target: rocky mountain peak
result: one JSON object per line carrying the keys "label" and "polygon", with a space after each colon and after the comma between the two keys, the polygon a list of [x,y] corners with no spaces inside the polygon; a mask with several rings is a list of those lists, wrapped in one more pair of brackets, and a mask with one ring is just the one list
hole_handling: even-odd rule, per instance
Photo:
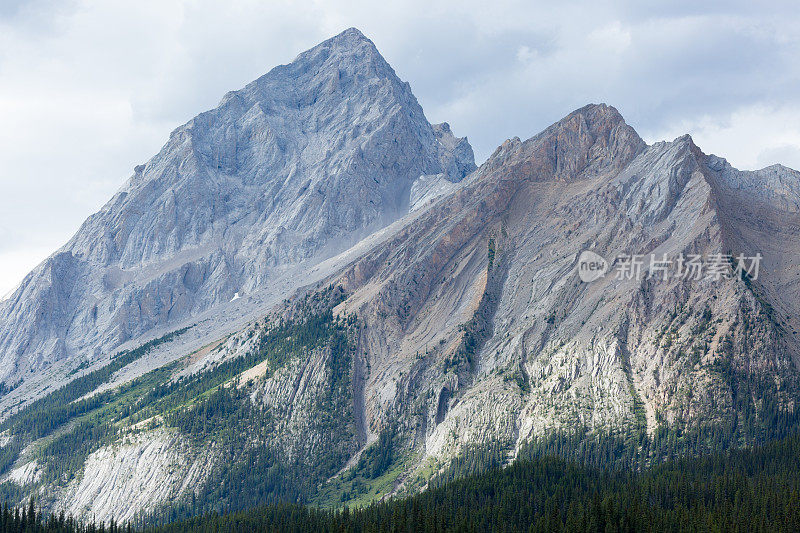
{"label": "rocky mountain peak", "polygon": [[573,180],[622,169],[645,148],[646,144],[615,108],[604,104],[590,104],[571,113],[539,134],[523,142],[516,138],[504,142],[489,159],[483,169],[483,173],[501,169],[505,176],[524,176],[529,179],[542,180]]}
{"label": "rocky mountain peak", "polygon": [[268,288],[278,275],[292,278],[287,288],[307,281],[290,276],[294,269],[333,257],[371,233],[399,219],[411,210],[413,184],[423,176],[439,176],[442,191],[475,168],[472,150],[465,138],[456,138],[448,127],[430,125],[408,84],[400,79],[369,39],[353,27],[297,56],[290,64],[278,66],[240,90],[227,93],[218,107],[200,114],[172,132],[163,149],[144,165],[138,165],[129,182],[97,213],[89,218],[65,247],[30,274],[12,297],[0,303],[0,378],[77,355],[85,356],[106,353],[125,341],[207,311],[240,295],[252,294]]}
{"label": "rocky mountain peak", "polygon": [[304,62],[313,63],[320,60],[326,60],[331,57],[339,60],[350,58],[364,66],[371,62],[385,66],[389,66],[371,40],[355,27],[351,27],[298,55],[292,63]]}

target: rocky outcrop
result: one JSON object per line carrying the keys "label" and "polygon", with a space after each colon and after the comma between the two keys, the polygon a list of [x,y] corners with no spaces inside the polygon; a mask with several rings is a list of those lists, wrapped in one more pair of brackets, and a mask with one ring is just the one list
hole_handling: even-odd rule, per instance
{"label": "rocky outcrop", "polygon": [[94,452],[88,457],[81,477],[70,484],[59,499],[58,506],[74,516],[94,517],[97,521],[107,521],[112,518],[120,522],[133,520],[137,514],[166,505],[179,503],[180,498],[191,494],[204,480],[212,466],[214,457],[211,453],[197,454],[180,436],[162,431],[140,433],[127,439],[120,445],[104,447]]}

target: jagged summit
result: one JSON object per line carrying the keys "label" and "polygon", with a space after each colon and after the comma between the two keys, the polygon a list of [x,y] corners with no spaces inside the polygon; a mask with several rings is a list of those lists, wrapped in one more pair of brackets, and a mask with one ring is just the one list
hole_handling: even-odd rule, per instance
{"label": "jagged summit", "polygon": [[347,54],[354,53],[363,47],[368,50],[371,55],[378,57],[382,57],[373,42],[358,29],[354,27],[351,27],[325,40],[311,48],[298,54],[293,62],[296,62],[302,58],[315,57],[323,50],[332,51],[339,51]]}
{"label": "jagged summit", "polygon": [[89,218],[67,245],[34,270],[10,298],[0,303],[0,377],[23,376],[29,371],[69,357],[99,357],[124,341],[202,313],[231,300],[236,293],[247,295],[275,286],[276,276],[287,278],[285,289],[307,281],[292,276],[293,269],[329,258],[410,211],[412,185],[423,176],[437,176],[446,183],[457,182],[475,168],[473,153],[466,139],[457,139],[448,128],[431,126],[407,83],[400,79],[369,40],[356,29],[350,29],[298,55],[292,63],[276,67],[242,89],[228,93],[218,107],[200,114],[175,130],[158,154],[136,169],[130,180],[100,211]]}
{"label": "jagged summit", "polygon": [[366,58],[388,65],[372,41],[368,38],[357,28],[351,27],[298,55],[294,62],[301,60],[320,56],[325,51],[332,55],[340,55],[352,56],[362,59]]}
{"label": "jagged summit", "polygon": [[621,169],[645,148],[646,144],[615,108],[604,104],[590,104],[573,112],[526,141],[515,138],[504,142],[481,168],[481,172],[485,173],[500,169],[506,175],[538,179],[578,179],[585,175],[584,171],[595,173]]}
{"label": "jagged summit", "polygon": [[[356,28],[350,28],[335,36],[298,55],[291,63],[277,66],[242,89],[226,94],[221,103],[225,103],[232,97],[245,95],[270,99],[278,96],[290,101],[293,95],[289,92],[282,94],[274,94],[275,85],[294,86],[301,94],[306,87],[299,83],[320,78],[334,84],[332,78],[345,76],[356,77],[362,82],[372,79],[385,79],[402,86],[410,91],[408,84],[400,80],[391,66],[387,63],[374,44]],[[302,105],[302,100],[294,103]]]}

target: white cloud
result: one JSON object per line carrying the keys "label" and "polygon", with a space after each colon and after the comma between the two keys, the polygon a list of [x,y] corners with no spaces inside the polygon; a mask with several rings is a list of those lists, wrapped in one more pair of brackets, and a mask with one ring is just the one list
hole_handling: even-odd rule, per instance
{"label": "white cloud", "polygon": [[0,11],[0,294],[75,231],[83,219],[110,197],[137,165],[156,153],[174,127],[216,104],[226,91],[236,89],[307,48],[350,26],[358,27],[373,40],[401,77],[409,81],[431,121],[449,121],[457,134],[468,136],[481,160],[508,136],[529,137],[577,107],[599,100],[614,104],[648,140],[690,132],[705,151],[715,152],[748,169],[779,159],[797,166],[800,63],[800,35],[796,30],[800,17],[792,3],[706,2],[679,1],[661,5],[621,0],[615,2],[429,1],[415,0],[399,3],[276,0],[272,1],[150,0],[109,2],[100,0],[4,1]]}
{"label": "white cloud", "polygon": [[607,25],[591,31],[588,36],[588,40],[591,45],[597,46],[609,53],[622,53],[631,44],[632,40],[631,32],[622,25],[620,21],[615,21]]}

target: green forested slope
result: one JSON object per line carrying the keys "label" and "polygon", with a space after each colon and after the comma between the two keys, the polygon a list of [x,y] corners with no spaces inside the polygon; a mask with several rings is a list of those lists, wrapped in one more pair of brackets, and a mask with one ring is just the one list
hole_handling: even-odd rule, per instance
{"label": "green forested slope", "polygon": [[800,438],[793,436],[754,449],[734,451],[697,458],[673,460],[637,473],[627,470],[607,470],[585,467],[553,457],[543,457],[446,484],[413,497],[374,505],[360,510],[322,511],[291,504],[274,504],[247,511],[224,515],[212,514],[152,529],[153,532],[220,531],[585,531],[800,531]]}
{"label": "green forested slope", "polygon": [[[275,503],[248,510],[225,514],[210,513],[184,521],[147,528],[148,533],[270,531],[316,532],[321,531],[391,532],[398,531],[660,531],[800,531],[800,437],[793,436],[757,448],[719,453],[704,457],[673,460],[643,471],[595,469],[552,457],[542,457],[445,484],[412,497],[372,505],[363,509],[330,511],[288,503]],[[10,510],[6,506],[0,518],[0,531],[121,531],[127,528],[82,524],[60,517],[45,518],[27,510]]]}

